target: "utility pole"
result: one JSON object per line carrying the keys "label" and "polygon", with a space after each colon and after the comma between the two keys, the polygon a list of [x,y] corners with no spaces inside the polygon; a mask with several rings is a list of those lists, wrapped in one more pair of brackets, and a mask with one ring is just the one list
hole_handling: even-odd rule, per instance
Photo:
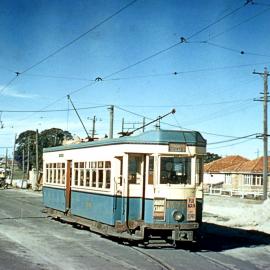
{"label": "utility pole", "polygon": [[113,133],[114,117],[114,107],[112,104],[108,109],[110,113],[110,121],[109,134],[109,138],[113,138]]}
{"label": "utility pole", "polygon": [[38,142],[38,128],[36,131],[36,184],[38,184],[39,172],[39,157],[38,153],[39,155]]}
{"label": "utility pole", "polygon": [[13,148],[13,155],[12,162],[11,177],[11,181],[10,185],[12,186],[12,182],[14,177],[14,168],[15,158],[15,154],[16,144],[17,134],[15,134],[15,138]]}
{"label": "utility pole", "polygon": [[22,163],[23,177],[25,173],[25,149],[23,145],[22,159]]}
{"label": "utility pole", "polygon": [[7,176],[7,167],[8,163],[7,165],[8,161],[8,148],[6,148],[5,161],[5,174],[4,174],[6,179]]}
{"label": "utility pole", "polygon": [[259,99],[254,101],[259,101],[263,102],[263,132],[262,136],[263,140],[263,150],[264,154],[263,161],[263,200],[267,200],[268,186],[268,120],[267,122],[268,114],[268,110],[267,106],[268,100],[268,76],[270,75],[267,70],[267,68],[265,68],[263,73],[257,72],[254,71],[253,74],[261,75],[263,77],[264,81],[264,92],[259,94],[264,95]]}
{"label": "utility pole", "polygon": [[27,178],[29,175],[30,161],[30,139],[28,136],[27,147],[27,168],[26,170],[27,174]]}
{"label": "utility pole", "polygon": [[96,117],[95,115],[92,120],[93,121],[92,124],[92,136],[91,134],[93,141],[94,139],[94,137],[96,132],[95,131]]}

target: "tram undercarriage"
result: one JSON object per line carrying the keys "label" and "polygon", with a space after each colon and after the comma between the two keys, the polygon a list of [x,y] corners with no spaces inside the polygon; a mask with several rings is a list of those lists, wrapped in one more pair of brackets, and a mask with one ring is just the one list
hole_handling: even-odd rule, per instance
{"label": "tram undercarriage", "polygon": [[142,220],[135,221],[131,221],[123,224],[117,221],[115,226],[105,224],[95,221],[73,215],[69,213],[64,213],[60,211],[53,209],[47,208],[43,211],[49,216],[56,220],[70,224],[76,227],[86,228],[93,232],[103,235],[107,237],[112,237],[117,239],[129,241],[133,243],[146,245],[150,243],[160,243],[160,239],[168,243],[173,244],[173,246],[178,246],[182,242],[196,242],[196,235],[199,228],[199,223],[195,222],[186,224],[171,225],[165,224],[147,224]]}

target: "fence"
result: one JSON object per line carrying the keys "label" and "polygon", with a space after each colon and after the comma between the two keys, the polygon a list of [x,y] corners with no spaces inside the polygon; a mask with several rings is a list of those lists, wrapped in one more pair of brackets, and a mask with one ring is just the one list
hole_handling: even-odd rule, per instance
{"label": "fence", "polygon": [[[251,190],[249,189],[231,189],[219,187],[219,188],[211,186],[204,191],[204,194],[209,195],[231,196],[237,196],[242,198],[249,197],[255,198],[259,198],[263,196],[263,190],[260,188]],[[270,190],[268,193],[268,197],[270,198]]]}

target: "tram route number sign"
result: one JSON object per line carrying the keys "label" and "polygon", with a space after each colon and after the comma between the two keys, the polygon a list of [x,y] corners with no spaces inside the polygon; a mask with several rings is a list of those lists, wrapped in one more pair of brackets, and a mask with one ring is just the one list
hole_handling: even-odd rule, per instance
{"label": "tram route number sign", "polygon": [[186,144],[176,143],[169,143],[169,152],[186,152]]}
{"label": "tram route number sign", "polygon": [[190,221],[195,221],[196,219],[196,199],[193,197],[189,198],[187,198],[187,220]]}

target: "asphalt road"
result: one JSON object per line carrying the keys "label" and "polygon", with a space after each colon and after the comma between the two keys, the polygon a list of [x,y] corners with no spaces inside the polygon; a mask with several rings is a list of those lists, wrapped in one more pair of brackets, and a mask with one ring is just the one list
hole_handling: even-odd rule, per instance
{"label": "asphalt road", "polygon": [[208,223],[204,224],[201,245],[196,249],[186,247],[175,249],[167,247],[159,248],[150,247],[146,248],[136,247],[121,244],[86,230],[79,229],[67,224],[47,218],[46,214],[42,213],[42,198],[40,193],[24,190],[7,189],[0,191],[0,269],[6,270],[13,269],[68,269],[134,269],[138,270],[147,269],[153,270],[168,269],[212,269],[246,269],[270,269],[270,235],[219,226]]}

